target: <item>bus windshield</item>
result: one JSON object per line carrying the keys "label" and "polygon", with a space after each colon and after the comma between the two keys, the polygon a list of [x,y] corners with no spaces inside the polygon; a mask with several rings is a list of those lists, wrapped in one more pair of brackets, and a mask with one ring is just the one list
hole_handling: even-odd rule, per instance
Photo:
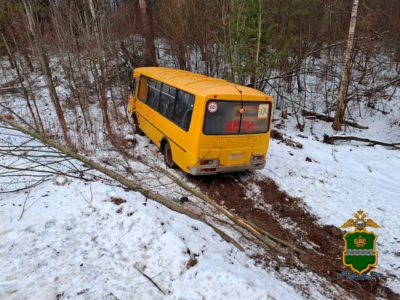
{"label": "bus windshield", "polygon": [[269,130],[271,103],[267,102],[254,101],[250,102],[219,100],[209,100],[207,103],[203,129],[203,133],[207,135],[224,135],[245,134],[264,133]]}

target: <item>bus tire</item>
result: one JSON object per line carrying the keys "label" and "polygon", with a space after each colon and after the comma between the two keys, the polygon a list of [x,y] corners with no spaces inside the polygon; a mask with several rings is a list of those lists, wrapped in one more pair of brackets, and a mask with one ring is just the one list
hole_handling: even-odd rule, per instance
{"label": "bus tire", "polygon": [[140,130],[139,125],[138,119],[136,114],[134,114],[132,115],[133,134],[137,134],[143,136],[144,134],[142,130]]}
{"label": "bus tire", "polygon": [[172,153],[171,148],[169,143],[167,142],[164,147],[163,150],[164,159],[166,164],[169,168],[176,168],[176,164],[174,162],[172,157]]}

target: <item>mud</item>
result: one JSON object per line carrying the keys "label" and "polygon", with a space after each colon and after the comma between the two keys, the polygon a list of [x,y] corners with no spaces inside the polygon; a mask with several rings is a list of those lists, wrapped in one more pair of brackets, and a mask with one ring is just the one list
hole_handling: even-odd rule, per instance
{"label": "mud", "polygon": [[[324,226],[318,223],[316,217],[309,213],[301,199],[291,197],[280,189],[272,179],[254,180],[253,175],[245,173],[219,175],[192,179],[201,189],[205,193],[212,197],[222,205],[268,232],[295,245],[299,248],[304,250],[308,253],[297,258],[311,271],[325,278],[330,282],[338,285],[347,291],[350,295],[360,299],[372,299],[376,297],[381,297],[389,299],[400,299],[400,295],[395,294],[388,288],[382,285],[381,279],[376,278],[372,280],[356,281],[350,281],[339,276],[342,271],[349,271],[342,265],[343,237],[344,231],[334,226]],[[261,191],[257,198],[257,206],[254,199],[248,199],[248,191],[251,187],[250,183],[257,185]],[[292,265],[293,260],[288,257],[284,266],[296,267]],[[260,262],[263,258],[257,257]]]}

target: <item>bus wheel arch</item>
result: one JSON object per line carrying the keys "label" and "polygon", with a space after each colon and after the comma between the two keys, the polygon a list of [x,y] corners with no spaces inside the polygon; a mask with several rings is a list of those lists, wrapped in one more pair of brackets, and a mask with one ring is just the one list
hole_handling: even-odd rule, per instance
{"label": "bus wheel arch", "polygon": [[137,115],[136,113],[132,113],[132,121],[133,133],[136,134],[143,136],[144,135],[143,131],[139,128],[139,124]]}
{"label": "bus wheel arch", "polygon": [[161,141],[160,146],[160,148],[163,154],[166,165],[170,168],[176,168],[177,166],[173,160],[172,150],[169,142],[167,138],[163,138]]}
{"label": "bus wheel arch", "polygon": [[162,138],[162,139],[160,143],[160,151],[163,153],[165,146],[168,142],[167,138],[166,137]]}

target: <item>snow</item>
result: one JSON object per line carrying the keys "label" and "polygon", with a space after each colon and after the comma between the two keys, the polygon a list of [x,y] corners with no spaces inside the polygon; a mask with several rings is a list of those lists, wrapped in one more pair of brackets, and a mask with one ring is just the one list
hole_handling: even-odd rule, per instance
{"label": "snow", "polygon": [[[101,181],[90,182],[58,176],[25,192],[0,194],[0,260],[2,264],[0,276],[0,299],[128,299],[134,297],[138,299],[159,299],[164,297],[168,299],[267,299],[271,298],[288,299],[301,298],[294,288],[277,278],[275,274],[258,266],[245,254],[223,240],[208,226],[183,215],[173,212],[135,192],[127,192],[120,188]],[[3,165],[9,161],[7,156],[1,156],[0,161]],[[159,291],[146,277],[150,277],[163,292]],[[13,137],[15,144],[22,137]],[[1,135],[6,131],[0,127]]]}
{"label": "snow", "polygon": [[63,175],[56,175],[53,179],[54,184],[59,185],[65,185],[68,181],[67,177]]}
{"label": "snow", "polygon": [[[2,237],[0,247],[3,264],[0,276],[0,297],[6,299],[53,299],[58,295],[65,297],[99,299],[114,296],[119,299],[125,299],[132,295],[141,299],[160,298],[161,294],[137,269],[149,276],[173,299],[229,298],[236,299],[247,297],[254,299],[266,299],[270,296],[282,298],[298,298],[292,288],[258,267],[248,258],[230,245],[221,240],[211,229],[203,224],[171,211],[151,201],[146,202],[141,194],[124,192],[120,189],[100,183],[87,184],[74,180],[70,185],[61,187],[49,182],[31,192],[29,199],[29,208],[18,222],[24,195],[9,200],[3,196],[1,210]],[[198,263],[189,269],[186,265],[189,260],[188,249],[198,255]],[[128,201],[121,205],[123,212],[117,213],[118,207],[110,201],[111,197],[119,197]]]}
{"label": "snow", "polygon": [[[96,182],[85,182],[81,180],[56,176],[26,192],[0,194],[0,299],[128,299],[134,297],[140,299],[158,299],[164,296],[143,274],[148,276],[172,299],[233,299],[300,298],[299,294],[315,298],[324,298],[328,283],[314,274],[296,273],[282,268],[278,274],[255,263],[249,256],[223,241],[210,227],[169,210],[137,193],[127,192],[98,177]],[[400,93],[395,89],[388,89],[387,94],[396,94],[390,102],[386,98],[376,101],[376,107],[388,113],[384,115],[354,101],[348,104],[355,121],[371,128],[364,130],[348,127],[345,132],[334,132],[328,122],[306,120],[305,132],[300,133],[295,127],[294,115],[285,121],[285,128],[279,130],[294,140],[304,145],[304,149],[295,149],[275,140],[271,140],[267,163],[264,169],[255,173],[259,181],[263,174],[278,183],[281,189],[296,197],[302,198],[307,209],[318,217],[320,223],[339,227],[358,210],[362,209],[383,228],[373,229],[378,235],[379,263],[376,270],[388,278],[385,284],[400,294],[400,208],[398,204],[400,193],[400,152],[379,146],[370,147],[362,143],[344,143],[340,145],[328,145],[321,143],[323,135],[352,135],[390,142],[400,141]],[[67,107],[65,113],[72,139],[97,161],[108,160],[111,165],[116,156],[104,138],[101,114],[97,104],[89,107],[94,124],[89,128],[74,128],[81,116]],[[296,96],[296,90],[289,96],[310,110],[315,109],[322,114],[325,103],[324,92],[331,102],[336,98],[338,79],[332,78],[324,82],[309,75],[304,81],[304,93]],[[61,136],[52,106],[42,77],[33,74],[31,80],[35,82],[37,103],[46,128]],[[154,153],[147,138],[128,134],[130,129],[128,123],[118,125],[119,133],[128,141],[136,141],[135,150],[156,165],[162,165],[161,157]],[[146,175],[145,186],[178,200],[183,191],[174,189],[169,180],[154,173]],[[17,95],[2,95],[2,103],[28,119],[26,101]],[[246,201],[260,208],[269,209],[261,200],[259,186],[247,182]],[[70,96],[63,78],[58,78],[61,84],[56,88],[63,102]],[[128,166],[139,173],[149,169],[138,162],[130,161]],[[0,83],[15,79],[15,74],[10,70],[1,73]],[[285,228],[296,230],[295,225],[276,216]],[[161,49],[161,56],[172,65],[167,49]],[[127,201],[117,206],[110,198],[119,198]],[[0,177],[0,185],[5,184],[8,178]],[[182,174],[178,171],[171,171],[176,177]],[[187,263],[197,261],[191,268]],[[275,119],[281,114],[277,110]],[[0,138],[4,132],[0,127]],[[0,163],[6,159],[0,156]],[[21,215],[25,202],[25,212]],[[284,280],[297,288],[289,286]]]}
{"label": "snow", "polygon": [[[295,149],[272,139],[266,165],[262,173],[276,181],[281,189],[293,196],[302,198],[310,211],[316,215],[321,223],[333,225],[339,227],[357,211],[361,209],[383,228],[373,229],[378,235],[377,248],[379,255],[379,263],[375,270],[389,277],[388,284],[395,292],[400,293],[400,258],[399,254],[400,238],[400,208],[399,204],[400,190],[400,151],[378,146],[370,147],[363,144],[356,144],[328,145],[321,142],[323,133],[331,131],[329,123],[307,124],[319,129],[318,135],[314,136],[307,130],[299,136],[299,132],[295,130],[293,120],[288,120],[284,132],[294,140],[304,145],[303,149]],[[311,158],[311,163],[305,158]],[[364,131],[364,136],[369,133]]]}
{"label": "snow", "polygon": [[261,188],[258,185],[253,182],[251,182],[246,185],[245,195],[244,199],[249,200],[253,202],[252,204],[255,208],[262,209],[269,209],[272,207],[264,201],[263,200],[261,192]]}

